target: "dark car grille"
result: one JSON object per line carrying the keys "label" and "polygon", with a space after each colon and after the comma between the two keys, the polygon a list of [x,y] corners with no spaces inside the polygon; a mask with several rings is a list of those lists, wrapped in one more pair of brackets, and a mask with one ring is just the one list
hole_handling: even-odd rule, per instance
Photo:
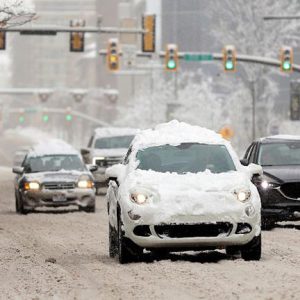
{"label": "dark car grille", "polygon": [[296,199],[300,198],[300,182],[297,182],[293,183],[286,183],[281,186],[281,190],[283,194],[287,197],[291,198]]}
{"label": "dark car grille", "polygon": [[49,183],[46,183],[43,185],[44,189],[53,190],[59,190],[74,189],[76,185],[75,184],[74,182],[53,182]]}
{"label": "dark car grille", "polygon": [[122,160],[122,158],[108,158],[104,159],[95,159],[95,164],[99,166],[100,167],[109,167],[116,164],[120,163]]}
{"label": "dark car grille", "polygon": [[216,237],[220,235],[229,235],[232,230],[233,226],[231,223],[225,222],[219,222],[214,224],[208,224],[204,223],[202,224],[191,224],[185,225],[187,224],[177,225],[158,225],[154,226],[156,232],[160,237],[165,236],[172,238],[181,238],[204,237]]}

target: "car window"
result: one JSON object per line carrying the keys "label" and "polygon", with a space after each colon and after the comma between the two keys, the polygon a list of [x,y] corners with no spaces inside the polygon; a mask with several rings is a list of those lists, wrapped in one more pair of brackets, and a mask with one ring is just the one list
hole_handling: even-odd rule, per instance
{"label": "car window", "polygon": [[96,139],[94,148],[99,149],[118,149],[125,148],[127,149],[130,145],[134,137],[135,136],[129,135],[131,136],[120,136],[108,137],[100,138]]}
{"label": "car window", "polygon": [[277,142],[265,144],[262,144],[259,151],[258,162],[263,166],[272,166],[295,165],[300,165],[300,141],[283,141],[281,142]]}
{"label": "car window", "polygon": [[56,171],[65,170],[84,171],[85,167],[82,161],[79,156],[75,155],[47,155],[41,156],[27,157],[25,165],[25,173],[49,172]]}
{"label": "car window", "polygon": [[248,161],[250,162],[248,163],[254,163],[256,152],[257,145],[258,144],[254,143],[250,153]]}
{"label": "car window", "polygon": [[219,173],[232,171],[236,170],[232,159],[225,145],[213,145],[194,143],[183,143],[176,146],[170,145],[166,145],[151,147],[138,151],[137,155],[138,165],[138,169],[147,170],[151,170],[159,172],[174,172],[179,174],[204,172],[205,170],[209,170],[213,173]]}
{"label": "car window", "polygon": [[244,154],[244,159],[250,160],[249,159],[249,157],[251,153],[252,149],[254,145],[254,143],[252,143],[248,148],[246,151],[245,156]]}

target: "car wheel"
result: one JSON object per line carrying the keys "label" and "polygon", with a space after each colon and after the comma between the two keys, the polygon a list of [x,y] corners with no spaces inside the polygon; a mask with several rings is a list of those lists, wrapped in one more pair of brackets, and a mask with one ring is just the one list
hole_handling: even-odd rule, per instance
{"label": "car wheel", "polygon": [[118,225],[118,259],[121,264],[122,264],[139,261],[142,255],[142,249],[136,245],[130,240],[128,239],[124,236],[124,232],[122,229],[122,222],[119,218]]}
{"label": "car wheel", "polygon": [[91,206],[83,207],[79,207],[79,210],[82,211],[89,213],[95,213],[96,209],[95,205]]}
{"label": "car wheel", "polygon": [[256,260],[260,260],[261,256],[261,235],[260,235],[256,237],[255,237],[247,244],[241,249],[241,255],[244,260],[249,261]]}
{"label": "car wheel", "polygon": [[226,253],[229,257],[230,256],[238,255],[240,251],[237,247],[231,246],[227,247],[226,248]]}
{"label": "car wheel", "polygon": [[118,252],[118,241],[117,230],[114,228],[109,224],[109,256],[112,258],[116,256]]}
{"label": "car wheel", "polygon": [[16,203],[16,211],[19,215],[20,214],[26,215],[28,212],[28,211],[24,209],[24,205],[23,200],[21,195],[16,193],[15,195]]}

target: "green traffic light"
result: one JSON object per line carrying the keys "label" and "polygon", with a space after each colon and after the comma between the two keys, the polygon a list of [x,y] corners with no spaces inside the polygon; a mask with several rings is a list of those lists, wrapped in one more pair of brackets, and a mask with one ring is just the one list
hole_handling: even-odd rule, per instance
{"label": "green traffic light", "polygon": [[43,115],[42,120],[44,121],[42,122],[46,122],[45,123],[49,121],[49,116],[47,115]]}
{"label": "green traffic light", "polygon": [[71,114],[67,114],[65,118],[67,122],[68,120],[68,122],[72,121],[73,118]]}
{"label": "green traffic light", "polygon": [[19,119],[19,123],[24,123],[25,121],[25,117],[24,116],[20,116]]}
{"label": "green traffic light", "polygon": [[232,61],[231,60],[227,60],[229,61],[226,61],[225,68],[227,70],[233,70],[234,69],[234,65]]}
{"label": "green traffic light", "polygon": [[285,70],[290,70],[291,69],[291,65],[290,62],[286,61],[285,63],[284,61],[282,68]]}
{"label": "green traffic light", "polygon": [[176,68],[176,63],[174,59],[170,59],[169,61],[168,59],[167,68],[172,70]]}

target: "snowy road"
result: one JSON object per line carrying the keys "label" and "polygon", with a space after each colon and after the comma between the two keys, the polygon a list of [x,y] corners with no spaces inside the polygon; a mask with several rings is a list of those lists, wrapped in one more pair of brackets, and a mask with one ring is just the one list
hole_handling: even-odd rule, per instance
{"label": "snowy road", "polygon": [[[11,175],[9,169],[1,168],[0,174],[0,299],[173,299],[290,299],[297,299],[300,293],[300,271],[299,222],[294,229],[279,227],[270,232],[263,232],[263,259],[259,262],[245,262],[239,258],[230,258],[220,251],[185,255],[173,254],[167,259],[159,261],[151,261],[151,257],[145,257],[147,262],[127,265],[120,265],[114,260],[108,257],[107,217],[103,198],[97,198],[97,214],[73,212],[69,213],[36,213],[25,216],[16,215],[14,211],[14,200]],[[54,258],[55,263],[45,261]]]}

